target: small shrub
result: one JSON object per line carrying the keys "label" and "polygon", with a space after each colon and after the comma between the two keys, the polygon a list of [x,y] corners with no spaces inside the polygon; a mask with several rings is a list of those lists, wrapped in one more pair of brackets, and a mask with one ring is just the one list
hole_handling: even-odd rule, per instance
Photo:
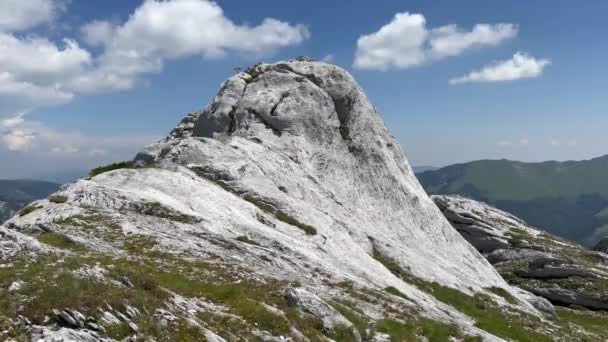
{"label": "small shrub", "polygon": [[158,217],[166,219],[173,221],[184,223],[197,223],[201,220],[193,216],[183,214],[175,210],[165,206],[158,202],[145,202],[139,209],[139,213],[145,215]]}
{"label": "small shrub", "polygon": [[59,204],[64,203],[66,203],[68,199],[67,196],[61,195],[53,195],[48,198],[50,202]]}
{"label": "small shrub", "polygon": [[91,170],[89,174],[89,177],[93,177],[103,173],[105,173],[113,170],[129,168],[134,168],[134,163],[131,161],[122,161],[124,162],[119,162],[110,164],[105,166],[98,167]]}

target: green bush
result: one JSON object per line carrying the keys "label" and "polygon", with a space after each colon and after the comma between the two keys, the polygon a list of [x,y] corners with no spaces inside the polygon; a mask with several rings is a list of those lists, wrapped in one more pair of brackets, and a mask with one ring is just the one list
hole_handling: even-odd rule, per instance
{"label": "green bush", "polygon": [[105,166],[98,167],[91,170],[89,174],[89,177],[93,177],[103,173],[105,173],[113,170],[129,168],[134,168],[134,163],[131,161],[122,161],[124,162],[119,162],[110,164]]}

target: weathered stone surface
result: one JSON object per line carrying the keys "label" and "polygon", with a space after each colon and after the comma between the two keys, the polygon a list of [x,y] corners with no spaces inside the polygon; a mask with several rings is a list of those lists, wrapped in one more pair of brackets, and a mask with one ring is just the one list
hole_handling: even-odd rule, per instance
{"label": "weathered stone surface", "polygon": [[[518,218],[483,203],[457,196],[436,195],[431,197],[455,228],[492,263],[509,282],[559,305],[569,305],[574,304],[596,310],[605,310],[608,303],[608,263],[601,253],[590,251],[572,242],[563,240],[529,226]],[[540,310],[548,311],[533,300],[528,300]]]}
{"label": "weathered stone surface", "polygon": [[518,293],[536,308],[540,311],[546,313],[550,315],[555,315],[556,311],[554,305],[550,301],[543,297],[534,294],[530,292],[517,287],[513,287]]}
{"label": "weathered stone surface", "polygon": [[535,288],[529,288],[530,291],[549,300],[554,303],[558,304],[569,305],[573,304],[597,310],[608,310],[608,301],[605,297],[601,297],[596,294],[592,294],[560,287],[539,287]]}
{"label": "weathered stone surface", "polygon": [[[336,298],[355,302],[354,316],[373,323],[386,318],[428,320],[457,328],[456,332],[490,341],[502,340],[476,327],[475,320],[436,298],[426,286],[449,287],[464,296],[487,292],[489,288],[500,288],[515,298],[509,308],[523,315],[541,316],[539,312],[501,278],[488,261],[456,232],[419,185],[398,144],[388,132],[361,88],[345,70],[322,62],[290,61],[259,65],[229,79],[213,102],[204,111],[191,114],[164,140],[145,149],[136,158],[136,167],[114,170],[72,184],[59,192],[68,199],[60,204],[44,200],[34,203],[40,208],[24,216],[10,219],[6,229],[16,234],[44,235],[58,246],[52,253],[82,257],[99,256],[104,268],[78,266],[72,273],[122,290],[139,291],[138,295],[171,294],[149,311],[138,308],[141,315],[149,315],[165,328],[192,327],[217,340],[213,334],[234,337],[233,327],[246,329],[241,333],[271,341],[280,341],[282,337],[252,323],[258,316],[283,317],[262,298],[277,293],[284,302],[283,289],[292,288],[286,299],[294,306],[280,308],[305,314],[330,328],[354,325],[336,307]],[[246,282],[260,293],[244,303],[225,300],[221,287],[200,288],[188,281],[201,275],[230,286]],[[173,277],[192,276],[171,290],[171,284],[119,269],[113,260],[142,261],[159,272],[175,267]],[[100,326],[107,328],[135,323],[138,314],[117,303],[85,314],[95,316]],[[300,336],[296,328],[280,333]],[[190,275],[199,266],[204,272]],[[139,324],[139,335],[147,327]],[[385,338],[378,332],[376,340]]]}
{"label": "weathered stone surface", "polygon": [[[304,312],[312,315],[322,320],[325,327],[330,330],[340,326],[354,329],[353,324],[349,321],[339,312],[316,295],[304,289],[298,288],[289,288],[285,295],[290,306],[296,307],[300,309]],[[360,342],[361,337],[357,334],[358,339]]]}
{"label": "weathered stone surface", "polygon": [[105,337],[94,331],[83,329],[77,330],[63,327],[58,329],[42,326],[35,329],[31,337],[31,341],[42,342],[111,342],[115,340]]}

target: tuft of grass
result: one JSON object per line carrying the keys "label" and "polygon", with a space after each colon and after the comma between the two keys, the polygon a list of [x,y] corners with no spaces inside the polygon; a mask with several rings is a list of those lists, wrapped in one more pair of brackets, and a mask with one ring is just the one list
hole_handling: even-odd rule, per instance
{"label": "tuft of grass", "polygon": [[251,77],[251,78],[248,83],[254,82],[253,81],[253,80],[260,76],[263,72],[257,67],[261,65],[261,63],[257,63],[249,67],[245,70],[245,73],[249,74]]}
{"label": "tuft of grass", "polygon": [[390,294],[400,297],[404,298],[404,299],[412,301],[413,300],[394,287],[390,286],[390,287],[385,288],[385,291]]}
{"label": "tuft of grass", "polygon": [[53,203],[61,204],[62,203],[66,203],[68,199],[68,197],[63,195],[53,195],[48,198],[49,201]]}
{"label": "tuft of grass", "polygon": [[390,342],[415,341],[419,341],[421,336],[425,336],[429,342],[449,341],[454,337],[461,338],[462,334],[456,326],[443,323],[423,318],[411,318],[404,321],[399,321],[391,319],[386,319],[378,321],[375,326],[375,330],[390,335]]}
{"label": "tuft of grass", "polygon": [[517,304],[517,301],[509,292],[502,288],[496,287],[488,287],[490,288],[486,288],[486,290],[495,294],[503,298],[508,302],[512,304]]}
{"label": "tuft of grass", "polygon": [[168,219],[169,220],[184,223],[196,223],[200,221],[196,217],[189,215],[184,214],[179,212],[175,210],[162,205],[160,202],[145,202],[138,210],[140,214]]}
{"label": "tuft of grass", "polygon": [[84,250],[84,246],[76,242],[69,237],[61,233],[51,232],[45,232],[34,236],[41,242],[48,245],[63,249],[72,250],[74,251],[79,250]]}
{"label": "tuft of grass", "polygon": [[61,219],[55,219],[53,223],[64,226],[69,226],[78,227],[79,229],[105,241],[112,242],[123,242],[123,236],[121,226],[115,223],[110,216],[92,211],[82,214],[74,215]]}
{"label": "tuft of grass", "polygon": [[19,212],[19,216],[22,217],[23,217],[37,210],[42,208],[42,206],[35,205],[31,205],[20,210]]}
{"label": "tuft of grass", "polygon": [[349,321],[350,321],[357,330],[360,336],[365,340],[371,338],[371,327],[368,321],[358,313],[356,311],[341,303],[336,303],[332,306],[345,317]]}
{"label": "tuft of grass", "polygon": [[113,170],[129,168],[134,168],[135,164],[131,161],[125,161],[121,162],[114,163],[107,165],[98,167],[91,170],[89,174],[89,177],[93,177]]}

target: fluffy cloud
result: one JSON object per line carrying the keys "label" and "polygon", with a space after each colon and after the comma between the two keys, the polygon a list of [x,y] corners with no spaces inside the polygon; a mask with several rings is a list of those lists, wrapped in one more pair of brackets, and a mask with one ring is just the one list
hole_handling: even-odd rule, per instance
{"label": "fluffy cloud", "polygon": [[40,37],[29,35],[16,35],[14,31],[33,27],[39,24],[51,22],[62,8],[60,0],[2,0],[0,4],[0,103],[0,112],[11,112],[67,102],[79,94],[118,91],[133,88],[142,74],[161,72],[165,60],[196,56],[218,58],[229,52],[255,54],[271,53],[276,50],[301,43],[309,37],[308,29],[302,25],[294,25],[271,18],[265,18],[258,26],[238,25],[228,19],[216,3],[203,0],[146,0],[134,11],[126,22],[118,25],[107,21],[94,21],[81,28],[85,43],[102,51],[95,56],[73,39],[64,39],[59,43]]}
{"label": "fluffy cloud", "polygon": [[354,66],[360,69],[378,70],[385,71],[391,69],[403,69],[452,56],[456,56],[471,48],[489,46],[495,46],[517,35],[517,27],[512,24],[478,24],[470,31],[466,31],[454,25],[449,25],[431,29],[426,28],[426,20],[422,14],[397,13],[391,22],[383,26],[376,32],[358,37]]}
{"label": "fluffy cloud", "polygon": [[1,67],[0,74],[0,95],[24,97],[34,102],[49,103],[69,101],[72,97],[74,89],[69,86],[71,79],[84,72],[86,67],[92,63],[92,58],[89,52],[83,49],[73,40],[64,40],[61,47],[44,38],[19,38],[7,33],[0,33],[0,63]]}
{"label": "fluffy cloud", "polygon": [[331,63],[333,62],[335,58],[334,54],[330,54],[332,53],[326,55],[320,60],[327,63]]}
{"label": "fluffy cloud", "polygon": [[10,151],[25,151],[29,150],[31,146],[35,139],[35,136],[33,131],[25,129],[13,129],[1,135],[0,138]]}
{"label": "fluffy cloud", "polygon": [[160,137],[152,136],[98,137],[92,136],[86,136],[78,132],[63,132],[52,129],[37,121],[29,121],[24,119],[25,113],[20,113],[0,121],[0,150],[6,150],[14,152],[30,152],[40,155],[66,159],[86,159],[106,157],[114,157],[126,155],[130,157],[143,146],[157,140]]}
{"label": "fluffy cloud", "polygon": [[0,3],[0,30],[9,32],[25,30],[45,23],[49,23],[53,21],[57,14],[63,7],[63,3],[55,0],[2,0]]}
{"label": "fluffy cloud", "polygon": [[309,38],[309,31],[304,25],[294,25],[271,18],[266,18],[258,26],[237,25],[225,16],[220,6],[213,2],[198,0],[183,0],[161,1],[147,0],[135,11],[125,23],[117,25],[106,21],[95,21],[84,26],[82,30],[86,41],[93,46],[102,46],[106,51],[97,59],[98,67],[94,72],[75,80],[76,87],[89,92],[129,88],[135,84],[136,77],[144,73],[161,72],[164,60],[200,55],[207,58],[220,58],[230,51],[260,55],[269,54],[279,49],[299,44]]}
{"label": "fluffy cloud", "polygon": [[104,45],[110,42],[115,32],[116,27],[113,23],[106,21],[95,20],[81,27],[81,31],[84,37],[85,42],[89,45],[95,47]]}
{"label": "fluffy cloud", "polygon": [[508,60],[495,62],[482,68],[481,70],[473,71],[466,75],[461,77],[450,79],[450,84],[493,82],[497,82],[510,81],[522,79],[533,78],[540,76],[546,66],[550,65],[550,61],[546,59],[538,59],[521,52],[516,52],[512,58]]}

